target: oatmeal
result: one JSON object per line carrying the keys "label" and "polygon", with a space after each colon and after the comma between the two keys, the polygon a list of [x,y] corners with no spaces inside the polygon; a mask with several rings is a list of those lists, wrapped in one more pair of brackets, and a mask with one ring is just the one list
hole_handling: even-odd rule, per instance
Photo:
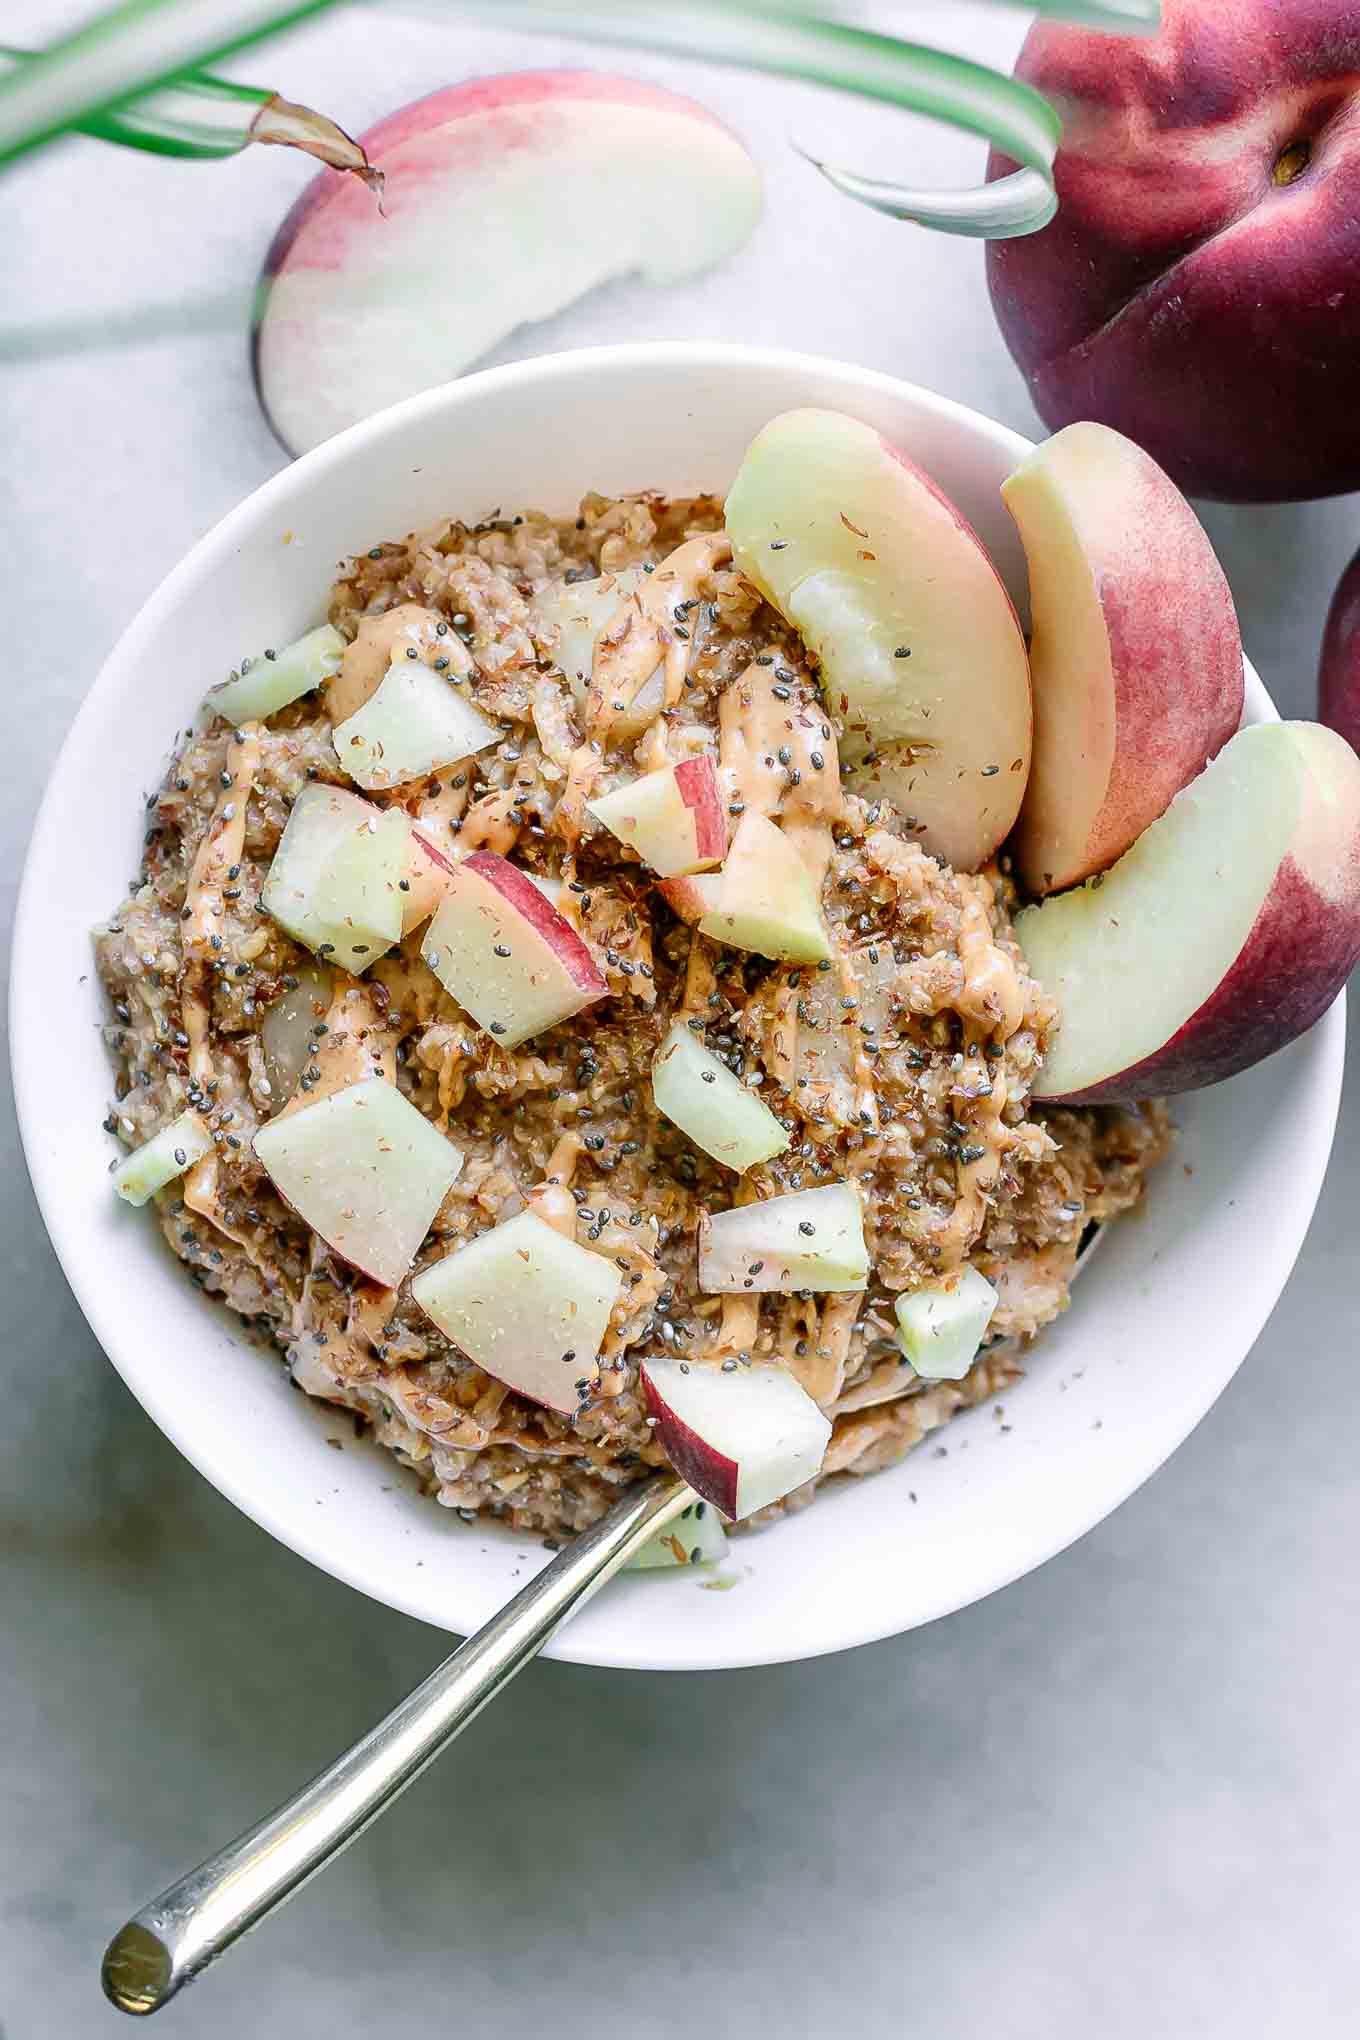
{"label": "oatmeal", "polygon": [[[926,853],[902,811],[843,786],[836,728],[799,639],[733,565],[717,499],[586,498],[576,519],[499,515],[473,528],[452,521],[345,561],[330,600],[337,669],[298,700],[237,728],[212,717],[182,745],[149,812],[141,881],[96,939],[118,1085],[109,1127],[135,1147],[190,1113],[208,1148],[157,1194],[159,1224],[194,1279],[269,1336],[301,1390],[352,1410],[448,1506],[550,1533],[580,1529],[665,1454],[639,1378],[649,1358],[738,1371],[779,1363],[831,1422],[823,1469],[786,1498],[797,1506],[830,1474],[873,1472],[1019,1375],[1026,1342],[1063,1310],[1083,1233],[1133,1206],[1168,1137],[1162,1108],[1031,1109],[1028,1095],[1055,1020],[1012,935],[1013,884],[1001,866],[961,875]],[[399,937],[368,939],[349,914],[339,940],[301,942],[282,925],[272,873],[290,817],[309,788],[359,798],[332,736],[369,716],[385,675],[410,663],[456,697],[478,749],[419,778],[382,786],[381,745],[364,735],[372,856],[409,822]],[[342,1256],[283,1198],[252,1145],[261,1128],[380,1079],[448,1140],[451,1170],[406,1275],[379,1281]],[[479,1364],[411,1293],[431,1268],[526,1211],[609,1266],[611,1299],[597,1354],[573,1372],[574,1407],[545,1407]],[[711,932],[734,907],[693,875],[663,879],[592,811],[622,784],[700,759],[713,761],[726,831],[754,816],[774,826],[819,905],[825,952],[808,961],[771,958]],[[508,944],[489,947],[485,1014],[452,996],[428,933],[449,878],[481,853],[528,879],[562,937],[568,1016],[515,1043],[496,1003],[514,998]],[[857,1190],[869,1268],[859,1287],[705,1291],[699,1284],[699,1236],[715,1213],[843,1183]],[[737,1174],[656,1108],[652,1064],[678,1022],[771,1115],[780,1149]],[[962,1379],[930,1381],[903,1358],[896,1303],[970,1267],[997,1292],[986,1343]]]}

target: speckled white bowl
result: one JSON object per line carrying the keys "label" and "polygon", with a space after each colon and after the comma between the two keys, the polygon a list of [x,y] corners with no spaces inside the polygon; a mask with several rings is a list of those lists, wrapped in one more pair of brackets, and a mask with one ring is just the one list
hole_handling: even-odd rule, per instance
{"label": "speckled white bowl", "polygon": [[[12,998],[14,1076],[29,1167],[54,1245],[95,1334],[149,1414],[217,1487],[288,1546],[375,1598],[453,1632],[475,1627],[546,1557],[536,1540],[461,1522],[414,1492],[383,1453],[355,1442],[346,1419],[289,1391],[283,1369],[192,1287],[147,1215],[119,1206],[107,1186],[112,1143],[101,1127],[111,1088],[88,930],[117,900],[139,857],[141,795],[157,783],[172,742],[235,647],[287,638],[317,620],[339,556],[451,510],[476,518],[503,503],[566,511],[584,490],[725,488],[751,435],[774,413],[798,403],[837,406],[881,428],[930,470],[978,528],[1018,598],[1024,595],[1023,557],[997,491],[1026,442],[973,412],[878,373],[776,350],[665,343],[578,352],[501,368],[423,395],[339,436],[267,483],[193,548],[132,623],[91,690],[59,758],[33,837],[18,907]],[[836,1483],[810,1511],[735,1546],[735,1591],[709,1592],[693,1574],[623,1577],[560,1636],[555,1655],[594,1664],[657,1668],[729,1667],[825,1653],[908,1629],[978,1599],[1041,1563],[1098,1522],[1163,1463],[1212,1403],[1251,1348],[1290,1273],[1321,1187],[1338,1105],[1345,1024],[1340,1002],[1308,1038],[1253,1072],[1177,1105],[1181,1141],[1140,1216],[1114,1229],[1064,1320],[1045,1336],[1000,1428],[988,1410],[955,1421],[942,1458],[928,1450],[873,1480]],[[1253,676],[1248,714],[1274,713]]]}

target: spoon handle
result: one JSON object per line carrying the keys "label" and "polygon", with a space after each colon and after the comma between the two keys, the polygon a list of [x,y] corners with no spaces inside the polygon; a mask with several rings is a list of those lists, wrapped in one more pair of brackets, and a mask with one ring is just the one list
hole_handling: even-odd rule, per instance
{"label": "spoon handle", "polygon": [[403,1792],[544,1645],[559,1627],[656,1531],[675,1518],[695,1497],[683,1481],[665,1472],[630,1490],[601,1520],[579,1536],[371,1731],[288,1801],[148,1903],[115,1935],[104,1955],[101,1980],[108,1999],[120,2010],[143,2015],[156,2011],[245,1934],[257,1926],[346,1848]]}

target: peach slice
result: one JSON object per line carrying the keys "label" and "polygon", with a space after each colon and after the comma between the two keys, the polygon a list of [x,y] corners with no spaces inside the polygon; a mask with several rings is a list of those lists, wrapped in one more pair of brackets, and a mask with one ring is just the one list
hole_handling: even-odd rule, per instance
{"label": "peach slice", "polygon": [[1015,927],[1032,974],[1058,1000],[1062,1026],[1034,1087],[1035,1097],[1075,1103],[1133,1099],[1200,1088],[1231,1076],[1279,1050],[1311,1026],[1331,1003],[1360,956],[1360,759],[1336,733],[1311,723],[1268,723],[1242,730],[1107,874],[1020,914]]}
{"label": "peach slice", "polygon": [[962,871],[976,870],[1011,832],[1031,763],[1030,676],[1023,637],[1007,592],[975,533],[926,473],[873,429],[846,415],[804,408],[778,416],[752,441],[727,499],[726,516],[737,564],[793,626],[820,663],[825,699],[844,724],[841,751],[851,789],[891,800],[909,816],[927,849]]}
{"label": "peach slice", "polygon": [[727,1372],[716,1366],[660,1357],[643,1360],[640,1374],[648,1405],[671,1464],[700,1496],[734,1521],[746,1517],[782,1498],[820,1471],[832,1426],[791,1373],[779,1366],[759,1366]]}
{"label": "peach slice", "polygon": [[456,866],[422,944],[421,956],[449,993],[503,1048],[510,1048],[581,1011],[606,995],[607,985],[581,937],[528,875],[496,853],[481,850]]}
{"label": "peach slice", "polygon": [[1035,706],[1034,759],[1016,836],[1019,867],[1029,891],[1041,895],[1060,890],[1112,865],[1239,728],[1244,690],[1242,646],[1231,592],[1202,525],[1174,483],[1140,447],[1103,425],[1079,422],[1039,447],[1003,485],[1003,496],[1019,528],[1029,562],[1033,623],[1030,654]]}
{"label": "peach slice", "polygon": [[600,283],[640,271],[649,283],[666,284],[704,271],[743,244],[762,208],[760,175],[743,145],[699,104],[640,81],[576,69],[531,71],[466,80],[390,114],[361,138],[371,162],[386,178],[381,208],[356,180],[329,169],[314,179],[282,224],[267,257],[255,347],[256,384],[272,427],[290,452],[299,453],[391,403],[455,377],[526,321],[548,318]]}

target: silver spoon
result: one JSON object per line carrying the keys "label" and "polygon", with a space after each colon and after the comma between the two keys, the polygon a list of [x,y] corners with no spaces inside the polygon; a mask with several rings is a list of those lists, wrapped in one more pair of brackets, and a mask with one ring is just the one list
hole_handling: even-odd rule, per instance
{"label": "silver spoon", "polygon": [[[630,1490],[601,1520],[579,1536],[372,1730],[294,1796],[161,1893],[117,1932],[104,1954],[101,1975],[105,1995],[117,2009],[139,2016],[156,2012],[239,1939],[262,1922],[349,1845],[425,1770],[569,1618],[655,1534],[698,1498],[672,1473],[658,1473]],[[1073,1270],[1073,1279],[1087,1263],[1105,1228],[1087,1234]]]}
{"label": "silver spoon", "polygon": [[598,1522],[578,1537],[370,1732],[293,1797],[160,1894],[119,1930],[105,1952],[101,1974],[105,1994],[119,2010],[143,2016],[157,2011],[249,1930],[257,1926],[358,1837],[430,1764],[581,1606],[656,1532],[697,1498],[674,1474],[660,1473],[632,1489]]}

